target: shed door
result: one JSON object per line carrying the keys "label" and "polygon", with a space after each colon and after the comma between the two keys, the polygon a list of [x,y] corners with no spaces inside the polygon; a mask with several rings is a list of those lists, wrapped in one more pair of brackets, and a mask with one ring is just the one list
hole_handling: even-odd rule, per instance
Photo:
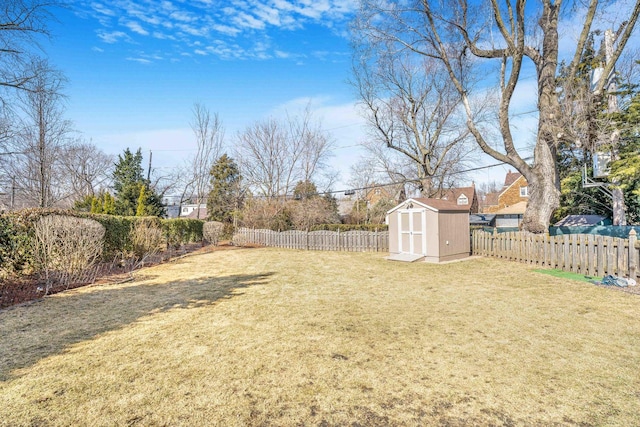
{"label": "shed door", "polygon": [[426,209],[409,209],[399,211],[399,219],[398,223],[399,229],[399,252],[404,253],[426,255]]}

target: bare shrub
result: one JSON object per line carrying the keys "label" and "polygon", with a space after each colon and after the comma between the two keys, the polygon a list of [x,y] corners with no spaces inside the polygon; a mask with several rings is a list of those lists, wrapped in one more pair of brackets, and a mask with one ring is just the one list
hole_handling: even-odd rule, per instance
{"label": "bare shrub", "polygon": [[283,200],[277,199],[259,199],[255,198],[248,200],[245,204],[242,214],[242,226],[249,228],[262,229],[269,229],[277,231],[288,230],[292,228],[291,217],[287,204]]}
{"label": "bare shrub", "polygon": [[245,246],[247,243],[247,237],[242,234],[238,233],[233,235],[232,240],[233,245],[241,247]]}
{"label": "bare shrub", "polygon": [[48,215],[40,218],[34,227],[36,247],[35,253],[36,259],[46,279],[45,296],[50,290],[54,283],[58,283],[68,288],[71,283],[90,283],[94,281],[97,271],[94,267],[101,255],[104,243],[105,227],[93,219],[56,215]]}
{"label": "bare shrub", "polygon": [[290,213],[290,218],[295,230],[308,230],[314,225],[326,223],[334,223],[339,221],[339,217],[331,205],[330,201],[324,198],[316,197],[305,198],[301,200],[293,200],[288,203],[288,209]]}
{"label": "bare shrub", "polygon": [[158,254],[163,248],[164,241],[162,229],[152,224],[145,221],[139,221],[134,224],[130,232],[130,240],[132,245],[133,259],[132,269],[142,266],[149,258]]}
{"label": "bare shrub", "polygon": [[203,228],[203,236],[204,240],[215,246],[217,246],[219,242],[220,237],[223,233],[224,229],[224,225],[222,222],[214,221],[209,221],[204,223]]}

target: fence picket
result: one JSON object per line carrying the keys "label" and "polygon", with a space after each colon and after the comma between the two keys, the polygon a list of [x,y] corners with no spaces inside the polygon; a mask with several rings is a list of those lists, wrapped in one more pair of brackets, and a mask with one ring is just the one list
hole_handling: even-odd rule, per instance
{"label": "fence picket", "polygon": [[312,250],[347,251],[364,251],[389,252],[389,235],[388,231],[382,232],[351,231],[346,233],[327,231],[315,231],[311,232],[294,230],[282,232],[278,232],[270,230],[259,230],[242,228],[237,231],[239,235],[243,236],[247,243],[256,244],[267,246],[293,249]]}
{"label": "fence picket", "polygon": [[474,230],[471,241],[473,254],[517,261],[533,265],[549,267],[591,276],[603,276],[607,274],[622,276],[637,276],[640,257],[640,251],[635,244],[637,240],[635,232],[631,234],[629,239],[616,238],[598,235],[570,235],[566,234],[554,236],[546,235],[533,235],[529,233],[516,232],[498,233],[489,233],[482,230]]}

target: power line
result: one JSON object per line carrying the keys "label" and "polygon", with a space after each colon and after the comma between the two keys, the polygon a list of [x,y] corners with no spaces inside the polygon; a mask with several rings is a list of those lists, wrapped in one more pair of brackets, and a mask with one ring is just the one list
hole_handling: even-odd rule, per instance
{"label": "power line", "polygon": [[[414,179],[404,179],[404,180],[387,183],[383,184],[379,184],[357,188],[351,188],[344,190],[340,190],[320,192],[315,194],[322,195],[326,195],[342,193],[359,191],[404,184],[417,181]],[[496,167],[501,166],[507,164],[506,162],[499,162],[499,163],[477,167],[459,171],[450,172],[446,174],[433,175],[428,178],[440,178],[446,176],[461,174]],[[534,157],[531,156],[523,158],[523,160],[529,160]]]}

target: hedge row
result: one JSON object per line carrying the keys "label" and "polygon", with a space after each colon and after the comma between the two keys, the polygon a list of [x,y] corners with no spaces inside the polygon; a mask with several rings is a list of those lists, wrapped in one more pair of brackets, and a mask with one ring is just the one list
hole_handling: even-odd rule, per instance
{"label": "hedge row", "polygon": [[41,217],[51,215],[61,215],[93,219],[105,226],[105,236],[103,252],[103,260],[110,261],[119,255],[133,250],[130,232],[135,225],[141,222],[150,227],[162,229],[163,233],[168,245],[178,247],[184,244],[202,241],[204,221],[193,219],[162,219],[155,217],[127,217],[54,209],[28,209],[24,210],[0,214],[0,278],[12,274],[31,274],[34,270],[34,226]]}

